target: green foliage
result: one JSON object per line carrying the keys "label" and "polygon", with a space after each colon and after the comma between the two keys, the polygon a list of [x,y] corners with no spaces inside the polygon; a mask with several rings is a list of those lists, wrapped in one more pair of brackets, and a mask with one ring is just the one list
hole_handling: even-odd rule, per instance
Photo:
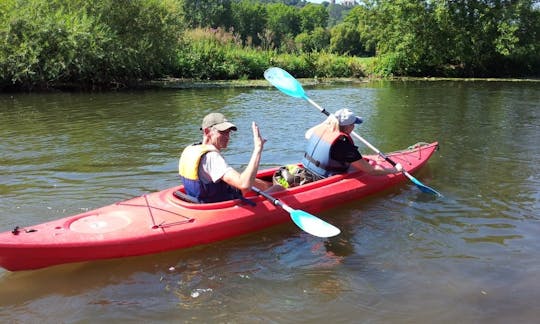
{"label": "green foliage", "polygon": [[81,0],[30,0],[6,2],[1,8],[0,35],[0,88],[14,87],[30,89],[34,87],[45,88],[60,84],[74,84],[90,86],[119,84],[146,78],[154,78],[170,68],[179,39],[179,17],[172,2],[155,0],[143,1],[112,0],[88,3]]}
{"label": "green foliage", "polygon": [[310,3],[301,9],[299,13],[300,19],[300,27],[303,32],[311,32],[318,28],[325,28],[327,24],[328,20],[328,14],[326,10],[323,6],[312,4]]}
{"label": "green foliage", "polygon": [[270,14],[267,23],[267,28],[271,31],[273,36],[272,43],[278,48],[286,48],[286,42],[300,33],[299,13],[294,7],[288,6],[281,3],[276,3],[267,5],[267,10]]}
{"label": "green foliage", "polygon": [[103,0],[96,6],[101,22],[112,30],[115,42],[111,52],[118,56],[112,56],[112,68],[116,69],[115,75],[122,75],[129,79],[148,79],[163,75],[165,71],[170,70],[175,58],[175,52],[179,44],[181,22],[179,9],[173,1],[155,0]]}
{"label": "green foliage", "polygon": [[382,64],[376,70],[389,71],[396,75],[430,75],[481,76],[498,76],[519,73],[538,75],[538,67],[540,59],[539,43],[538,6],[534,6],[535,1],[527,0],[505,1],[495,1],[482,0],[470,1],[364,0],[364,4],[361,8],[351,11],[351,21],[356,22],[363,42],[369,47],[374,46],[380,59],[377,64]]}
{"label": "green foliage", "polygon": [[198,29],[188,34],[186,44],[178,54],[177,61],[177,68],[174,76],[182,78],[192,78],[202,80],[219,79],[223,80],[238,79],[251,79],[260,77],[269,64],[272,52],[262,52],[249,47],[243,47],[238,39],[233,35],[221,29],[214,30],[204,29]]}
{"label": "green foliage", "polygon": [[[215,1],[189,0],[2,0],[0,4],[0,88],[42,88],[70,84],[91,87],[119,87],[166,75],[202,79],[259,78],[269,65],[283,66],[299,76],[318,76],[323,77],[375,75],[464,76],[499,76],[540,75],[540,8],[537,0],[494,1],[490,0],[458,1],[436,0],[363,0],[361,5],[349,8],[336,4],[319,5],[298,1],[219,0]],[[204,26],[190,31],[188,37],[182,37],[186,26]],[[356,56],[377,56],[367,63]]]}
{"label": "green foliage", "polygon": [[369,67],[371,64],[371,59],[358,58],[352,57],[345,57],[327,53],[304,53],[300,55],[283,54],[272,58],[271,65],[278,66],[286,70],[293,75],[300,78],[315,77],[363,77],[370,73]]}
{"label": "green foliage", "polygon": [[350,10],[343,7],[343,6],[335,4],[331,4],[325,9],[327,9],[328,15],[328,26],[332,27],[340,23],[343,19],[343,17],[347,16],[347,15]]}
{"label": "green foliage", "polygon": [[298,77],[334,77],[365,76],[367,65],[365,59],[340,56],[323,52],[319,53],[286,54],[278,54],[274,51],[266,51],[258,50],[242,45],[240,40],[232,34],[223,30],[197,29],[186,34],[185,47],[178,53],[177,64],[178,68],[173,76],[180,78],[191,78],[199,80],[210,80],[219,79],[223,80],[238,79],[260,79],[266,69],[271,66],[279,66],[286,69]]}
{"label": "green foliage", "polygon": [[328,30],[318,26],[315,30],[310,33],[305,32],[298,35],[295,39],[297,45],[302,51],[307,52],[319,52],[325,50],[328,46],[330,42],[330,33]]}
{"label": "green foliage", "polygon": [[179,0],[183,10],[186,14],[184,18],[189,27],[194,28],[200,27],[205,28],[207,27],[212,28],[223,27],[228,28],[233,25],[232,22],[231,0]]}
{"label": "green foliage", "polygon": [[98,25],[95,19],[84,12],[71,11],[63,5],[61,1],[52,2],[46,1],[31,0],[24,3],[14,2],[10,9],[2,12],[3,16],[1,30],[2,35],[0,47],[0,55],[1,87],[8,87],[14,85],[31,88],[35,85],[46,88],[50,82],[69,81],[76,77],[83,79],[99,70],[100,58],[105,56],[106,49],[112,42],[107,27]]}
{"label": "green foliage", "polygon": [[361,35],[357,30],[355,25],[345,22],[334,27],[331,31],[330,51],[339,54],[343,55],[362,56],[372,55],[373,53],[366,52],[363,47],[363,44],[361,40]]}
{"label": "green foliage", "polygon": [[399,75],[405,75],[407,67],[406,60],[403,56],[398,53],[388,53],[390,54],[385,54],[378,57],[374,64],[373,70],[375,74],[387,77],[389,76],[393,76],[394,74]]}
{"label": "green foliage", "polygon": [[335,77],[348,76],[352,74],[350,70],[349,61],[347,57],[338,56],[331,54],[323,53],[320,55],[318,55],[315,67],[317,72],[317,76],[324,77]]}
{"label": "green foliage", "polygon": [[251,0],[240,0],[242,1],[233,2],[232,7],[232,11],[234,23],[234,31],[239,34],[244,44],[247,45],[260,46],[262,43],[262,36],[264,34],[267,18],[266,8],[262,4],[254,2]]}

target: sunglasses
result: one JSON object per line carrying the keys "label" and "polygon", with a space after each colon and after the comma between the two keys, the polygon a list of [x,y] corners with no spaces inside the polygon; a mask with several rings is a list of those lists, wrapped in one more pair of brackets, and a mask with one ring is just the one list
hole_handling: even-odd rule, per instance
{"label": "sunglasses", "polygon": [[214,129],[222,135],[230,136],[232,130],[230,129],[229,129],[222,131],[215,128]]}

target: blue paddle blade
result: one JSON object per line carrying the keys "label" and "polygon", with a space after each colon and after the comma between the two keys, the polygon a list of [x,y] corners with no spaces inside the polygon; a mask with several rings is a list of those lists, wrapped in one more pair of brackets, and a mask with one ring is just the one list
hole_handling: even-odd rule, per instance
{"label": "blue paddle blade", "polygon": [[298,98],[305,98],[306,96],[301,84],[292,76],[286,71],[280,68],[276,67],[271,67],[264,72],[264,78],[268,81],[279,90],[284,93],[290,96]]}
{"label": "blue paddle blade", "polygon": [[406,172],[405,171],[405,175],[419,188],[422,192],[427,193],[433,194],[439,196],[437,197],[442,197],[442,194],[441,194],[435,190],[425,185],[418,180],[414,177]]}
{"label": "blue paddle blade", "polygon": [[295,224],[303,230],[308,233],[312,235],[325,238],[328,237],[332,237],[337,235],[341,232],[338,228],[308,213],[301,210],[290,210],[290,216]]}

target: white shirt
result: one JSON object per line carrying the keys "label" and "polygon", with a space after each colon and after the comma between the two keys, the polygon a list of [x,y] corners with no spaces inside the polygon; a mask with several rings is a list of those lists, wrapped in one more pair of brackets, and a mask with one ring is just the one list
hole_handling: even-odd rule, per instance
{"label": "white shirt", "polygon": [[205,154],[201,159],[198,172],[199,174],[199,179],[205,183],[216,182],[222,178],[228,171],[232,169],[227,163],[223,157],[220,153],[215,151],[212,151]]}

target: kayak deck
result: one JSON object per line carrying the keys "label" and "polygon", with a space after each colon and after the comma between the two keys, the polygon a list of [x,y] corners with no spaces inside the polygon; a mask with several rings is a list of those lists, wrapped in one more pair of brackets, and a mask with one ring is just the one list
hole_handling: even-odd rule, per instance
{"label": "kayak deck", "polygon": [[[290,221],[289,214],[261,196],[250,192],[245,196],[256,206],[237,200],[203,204],[192,203],[177,198],[174,193],[183,190],[182,185],[157,192],[147,194],[83,213],[24,228],[17,227],[12,231],[0,233],[0,266],[10,271],[29,270],[67,263],[142,255],[206,244],[249,233]],[[292,207],[311,213],[316,213],[330,208],[383,190],[406,180],[404,174],[393,174],[381,176],[372,176],[359,171],[354,171],[273,193],[273,197]],[[401,163],[408,172],[415,172],[427,162],[439,145],[435,142],[388,154],[394,161]],[[259,178],[270,180],[277,167],[257,173]],[[365,156],[371,162],[390,168],[389,163],[376,156]]]}

